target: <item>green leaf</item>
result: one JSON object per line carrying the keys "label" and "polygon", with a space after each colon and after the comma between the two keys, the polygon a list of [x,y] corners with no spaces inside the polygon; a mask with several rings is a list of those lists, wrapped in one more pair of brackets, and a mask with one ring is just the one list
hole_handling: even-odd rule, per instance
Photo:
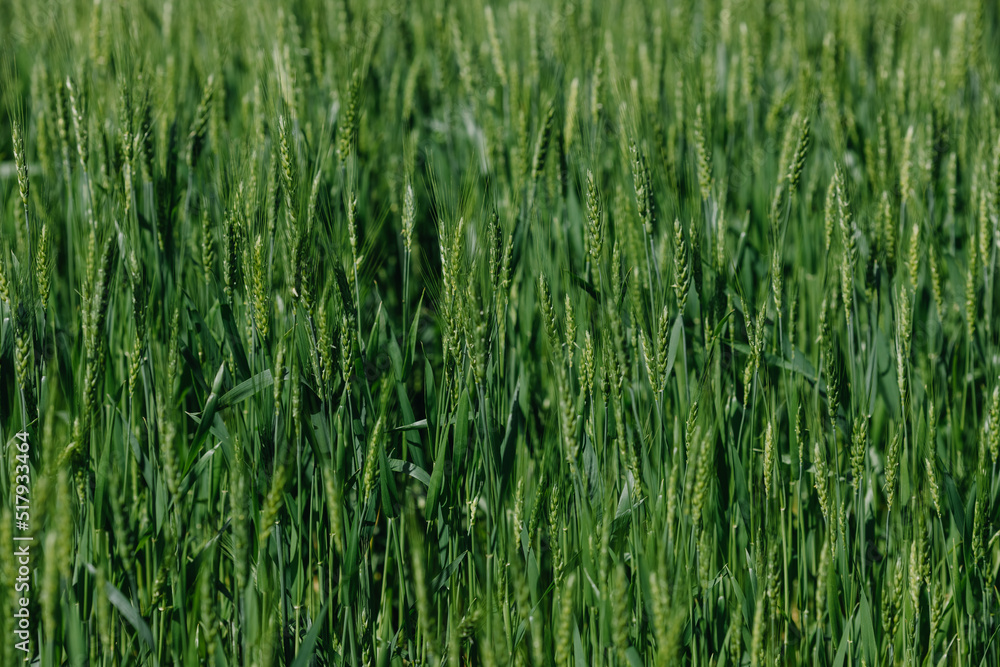
{"label": "green leaf", "polygon": [[861,637],[863,650],[867,653],[867,660],[869,665],[876,665],[879,652],[877,643],[874,634],[874,628],[873,621],[867,596],[863,590],[861,590],[861,612],[860,616],[862,633]]}
{"label": "green leaf", "polygon": [[447,460],[447,441],[444,440],[438,443],[438,450],[431,476],[429,482],[424,514],[428,521],[435,517],[438,501],[443,484],[443,478]]}
{"label": "green leaf", "polygon": [[387,341],[388,352],[393,369],[394,377],[397,382],[401,382],[405,379],[404,374],[403,359],[402,352],[394,335],[390,334]]}
{"label": "green leaf", "polygon": [[425,403],[425,411],[426,417],[424,421],[428,424],[432,424],[437,422],[437,395],[433,371],[429,360],[425,356],[424,373]]}
{"label": "green leaf", "polygon": [[[274,380],[270,370],[265,370],[242,382],[222,396],[218,401],[216,408],[220,410],[224,409],[245,400],[267,388],[273,386]],[[285,373],[286,380],[289,373]]]}
{"label": "green leaf", "polygon": [[408,356],[410,367],[414,364],[416,356],[416,347],[419,328],[419,319],[421,314],[423,294],[422,292],[414,313],[409,332],[408,349]]}
{"label": "green leaf", "polygon": [[327,608],[331,598],[328,597],[326,601],[323,605],[319,613],[314,619],[299,648],[299,650],[290,666],[293,667],[305,667],[311,663],[317,640],[320,631],[323,625],[323,620],[326,616]]}
{"label": "green leaf", "polygon": [[443,590],[460,565],[468,551],[462,551],[455,559],[442,569],[442,570],[432,582],[430,588],[436,594]]}
{"label": "green leaf", "polygon": [[833,667],[843,667],[847,655],[847,651],[850,641],[850,623],[845,623],[843,632],[833,664]]}
{"label": "green leaf", "polygon": [[573,632],[574,654],[574,659],[576,667],[587,667],[588,664],[582,643],[578,625],[574,622]]}
{"label": "green leaf", "polygon": [[412,463],[398,459],[390,458],[389,463],[392,470],[396,472],[402,472],[409,475],[421,482],[426,486],[430,486],[431,478],[425,470]]}
{"label": "green leaf", "polygon": [[380,480],[382,509],[387,517],[392,518],[398,515],[398,494],[392,472],[393,472],[386,455],[386,449],[384,445],[379,446]]}
{"label": "green leaf", "polygon": [[221,446],[221,442],[211,449],[203,454],[193,466],[189,464],[183,472],[185,475],[178,489],[178,498],[182,498],[195,483],[203,473],[210,459],[217,453]]}
{"label": "green leaf", "polygon": [[72,613],[65,615],[64,620],[66,624],[69,637],[66,646],[69,663],[72,667],[88,665],[88,657],[83,626],[79,614]]}
{"label": "green leaf", "polygon": [[406,425],[395,427],[391,430],[396,431],[400,431],[423,430],[428,428],[428,423],[427,419],[421,419]]}
{"label": "green leaf", "polygon": [[668,351],[666,371],[666,376],[669,377],[675,362],[682,331],[683,329],[683,317],[679,314],[676,319],[672,328],[668,346]]}
{"label": "green leaf", "polygon": [[218,404],[219,398],[217,392],[221,390],[221,386],[225,371],[225,363],[221,363],[213,384],[213,390],[206,402],[206,406],[202,413],[200,422],[192,443],[192,448],[197,449],[207,434],[213,422],[215,414],[218,408]]}
{"label": "green leaf", "polygon": [[[137,610],[118,588],[106,580],[104,592],[113,606],[117,608],[122,617],[135,629],[139,637],[146,645],[150,652],[150,658],[155,666],[159,664],[156,655],[156,647],[151,630]],[[91,564],[87,562],[86,567],[91,574],[96,576],[98,570]]]}

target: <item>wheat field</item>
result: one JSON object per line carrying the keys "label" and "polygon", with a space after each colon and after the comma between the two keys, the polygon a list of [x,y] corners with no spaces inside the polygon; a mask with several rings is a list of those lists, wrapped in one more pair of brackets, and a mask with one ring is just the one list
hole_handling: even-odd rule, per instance
{"label": "wheat field", "polygon": [[0,0],[0,654],[0,665],[435,665],[1000,666],[1000,289],[1000,7],[988,0],[677,0],[665,3],[576,0],[447,3],[442,0],[166,0]]}

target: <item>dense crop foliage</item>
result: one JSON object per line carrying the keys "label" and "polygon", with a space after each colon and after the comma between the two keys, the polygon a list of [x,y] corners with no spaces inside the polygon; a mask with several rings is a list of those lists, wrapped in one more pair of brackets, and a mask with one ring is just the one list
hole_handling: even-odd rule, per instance
{"label": "dense crop foliage", "polygon": [[[0,521],[0,664],[189,665],[772,665],[1000,665],[1000,318],[1000,11],[988,0],[613,2],[448,3],[436,0],[115,3],[0,0]],[[19,592],[15,545],[30,544],[29,590]],[[28,654],[17,646],[21,607],[30,616]]]}

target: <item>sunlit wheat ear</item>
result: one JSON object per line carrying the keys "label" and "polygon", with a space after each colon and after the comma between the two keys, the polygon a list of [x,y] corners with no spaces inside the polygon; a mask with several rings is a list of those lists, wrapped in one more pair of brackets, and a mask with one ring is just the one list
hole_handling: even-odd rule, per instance
{"label": "sunlit wheat ear", "polygon": [[11,304],[14,339],[14,367],[17,384],[24,398],[25,406],[29,415],[33,412],[33,406],[34,380],[33,375],[35,340],[34,304],[29,295],[29,291],[25,279],[19,277],[17,281],[15,302]]}
{"label": "sunlit wheat ear", "polygon": [[51,284],[51,265],[52,259],[50,249],[50,228],[46,217],[42,222],[35,255],[35,275],[40,302],[43,309],[48,307]]}
{"label": "sunlit wheat ear", "polygon": [[829,252],[831,248],[832,236],[837,217],[837,199],[839,172],[835,172],[834,177],[832,178],[827,190],[824,218],[824,238],[826,251]]}
{"label": "sunlit wheat ear", "polygon": [[628,613],[629,601],[629,582],[627,572],[623,564],[619,563],[616,567],[613,579],[611,602],[612,606],[612,641],[619,654],[623,657],[629,645],[630,614]]}
{"label": "sunlit wheat ear", "polygon": [[279,159],[281,184],[287,214],[293,226],[297,220],[298,204],[297,196],[298,180],[298,165],[296,156],[294,152],[295,148],[290,129],[284,115],[279,115],[278,120]]}
{"label": "sunlit wheat ear", "polygon": [[774,475],[775,467],[775,445],[772,425],[769,420],[766,427],[764,445],[763,470],[763,475],[765,491],[765,499],[771,499],[772,479]]}
{"label": "sunlit wheat ear", "polygon": [[869,421],[867,416],[859,416],[855,418],[852,432],[851,453],[850,457],[852,476],[852,485],[857,492],[865,482],[865,459],[867,455]]}
{"label": "sunlit wheat ear", "polygon": [[507,74],[504,62],[500,39],[499,39],[492,7],[486,6],[484,10],[491,57],[495,73],[502,89],[507,89]]}
{"label": "sunlit wheat ear", "polygon": [[783,149],[782,161],[779,165],[779,183],[775,193],[775,200],[772,206],[772,219],[775,223],[782,219],[783,213],[779,210],[778,206],[789,206],[798,186],[809,148],[811,123],[809,115],[796,111],[790,123],[785,140],[786,145]]}
{"label": "sunlit wheat ear", "polygon": [[885,458],[885,473],[887,505],[887,510],[891,511],[896,490],[896,481],[899,464],[900,431],[897,430],[891,435]]}
{"label": "sunlit wheat ear", "polygon": [[211,283],[211,280],[214,274],[215,250],[215,240],[213,234],[213,227],[208,205],[203,205],[201,211],[201,257],[204,281],[207,288]]}
{"label": "sunlit wheat ear", "polygon": [[337,134],[338,134],[337,152],[339,163],[343,166],[354,147],[357,137],[362,75],[360,71],[356,70],[351,77],[347,92],[342,118],[338,120]]}
{"label": "sunlit wheat ear", "polygon": [[71,474],[67,469],[59,468],[48,481],[54,488],[54,503],[49,503],[55,515],[49,524],[50,530],[56,534],[55,549],[47,550],[47,555],[51,555],[56,563],[59,573],[64,579],[69,580],[73,573],[73,561],[79,538],[74,533],[74,525],[80,514],[78,510],[79,505],[78,497],[74,497]]}
{"label": "sunlit wheat ear", "polygon": [[768,551],[767,580],[766,592],[768,601],[768,609],[770,613],[769,622],[774,623],[779,621],[782,613],[784,601],[782,593],[783,588],[782,577],[782,565],[779,560],[779,544],[777,540],[772,540]]}
{"label": "sunlit wheat ear", "polygon": [[837,360],[837,349],[827,304],[827,299],[824,299],[820,307],[819,327],[821,356],[823,367],[823,373],[826,386],[828,409],[828,413],[832,422],[835,422],[839,401],[839,384]]}
{"label": "sunlit wheat ear", "polygon": [[698,457],[697,471],[693,488],[692,505],[692,518],[696,533],[701,528],[706,514],[706,510],[715,470],[715,444],[710,436],[699,437],[700,445],[700,451]]}
{"label": "sunlit wheat ear", "polygon": [[852,323],[854,291],[854,275],[858,257],[858,249],[857,245],[858,231],[850,212],[842,173],[838,169],[836,199],[837,197],[837,217],[843,248],[843,254],[841,262],[841,282],[845,316],[849,328]]}
{"label": "sunlit wheat ear", "polygon": [[668,308],[664,306],[659,319],[658,327],[656,331],[655,348],[656,369],[654,390],[661,393],[666,387],[668,376],[669,354],[669,338],[670,320]]}
{"label": "sunlit wheat ear", "polygon": [[929,634],[931,645],[931,650],[934,650],[934,642],[940,629],[945,613],[945,609],[952,597],[952,592],[946,592],[944,581],[940,581],[931,586],[930,604],[929,617]]}
{"label": "sunlit wheat ear", "polygon": [[6,256],[10,252],[0,243],[0,302],[5,303],[11,306],[11,287],[7,277],[7,273],[5,268],[6,260]]}
{"label": "sunlit wheat ear", "polygon": [[362,479],[362,487],[363,499],[366,503],[375,489],[375,476],[378,465],[378,455],[379,449],[382,445],[381,439],[382,437],[383,419],[380,415],[368,439],[368,450],[365,459],[364,471]]}
{"label": "sunlit wheat ear", "polygon": [[675,218],[674,225],[674,264],[675,276],[673,285],[680,315],[684,313],[690,289],[691,280],[687,242],[679,219]]}
{"label": "sunlit wheat ear", "polygon": [[784,269],[780,250],[773,248],[771,255],[770,271],[771,277],[772,295],[774,299],[775,307],[779,319],[781,316],[783,289]]}
{"label": "sunlit wheat ear", "polygon": [[900,183],[901,205],[905,206],[912,197],[913,193],[913,184],[912,179],[913,173],[913,152],[914,128],[911,124],[907,130],[902,148],[900,174]]}
{"label": "sunlit wheat ear", "polygon": [[974,340],[976,329],[977,305],[977,293],[979,278],[979,260],[977,253],[976,244],[974,242],[968,244],[968,263],[966,272],[965,295],[965,312],[967,327],[967,334],[970,342]]}
{"label": "sunlit wheat ear", "polygon": [[817,492],[817,496],[824,519],[830,522],[830,501],[828,489],[828,470],[825,452],[825,445],[821,440],[817,440],[814,444],[813,458],[814,470],[814,485]]}
{"label": "sunlit wheat ear", "polygon": [[879,203],[878,214],[878,228],[887,266],[891,269],[895,267],[898,241],[897,236],[897,221],[894,216],[888,192],[883,190]]}
{"label": "sunlit wheat ear", "polygon": [[816,613],[817,621],[822,628],[825,621],[826,606],[826,597],[828,589],[829,578],[831,574],[836,546],[833,529],[826,530],[826,536],[823,540],[817,572],[816,600]]}
{"label": "sunlit wheat ear", "polygon": [[559,482],[555,482],[549,494],[548,528],[549,532],[549,545],[552,555],[553,580],[560,584],[563,580],[565,561],[565,557],[562,547],[563,507],[562,493]]}
{"label": "sunlit wheat ear", "polygon": [[556,630],[555,664],[560,665],[569,664],[572,636],[572,629],[575,625],[573,614],[573,589],[575,581],[575,574],[570,574],[566,579],[563,589],[560,593],[560,615]]}
{"label": "sunlit wheat ear", "polygon": [[76,141],[77,156],[81,167],[86,171],[88,156],[88,129],[85,102],[78,89],[71,78],[67,77],[65,81],[65,88],[67,92]]}
{"label": "sunlit wheat ear", "polygon": [[31,237],[30,221],[28,217],[29,183],[23,132],[20,121],[15,118],[12,122],[12,147],[14,156],[19,195],[23,206],[24,220],[28,233],[29,241]]}
{"label": "sunlit wheat ear", "polygon": [[252,302],[254,314],[254,321],[261,338],[267,340],[269,333],[269,316],[270,292],[267,288],[266,277],[265,250],[262,234],[258,234],[254,240],[251,253],[252,291]]}
{"label": "sunlit wheat ear", "polygon": [[587,207],[588,229],[588,246],[591,261],[596,265],[600,262],[604,239],[604,228],[602,216],[603,210],[593,174],[588,168],[587,175]]}
{"label": "sunlit wheat ear", "polygon": [[577,335],[575,315],[571,298],[569,293],[567,293],[564,300],[565,318],[565,334],[566,364],[571,370],[573,366],[573,359],[576,346],[576,339]]}
{"label": "sunlit wheat ear", "polygon": [[916,288],[918,283],[920,263],[920,224],[914,223],[912,227],[908,252],[906,263],[911,287]]}
{"label": "sunlit wheat ear", "polygon": [[713,184],[712,179],[711,157],[702,107],[699,103],[696,108],[695,122],[693,128],[694,142],[697,160],[697,173],[699,190],[702,200],[706,201],[711,197]]}
{"label": "sunlit wheat ear", "polygon": [[766,663],[766,641],[765,637],[766,609],[766,603],[767,599],[765,595],[758,595],[754,612],[751,636],[751,650],[750,663],[751,667],[759,667]]}
{"label": "sunlit wheat ear", "polygon": [[1000,383],[993,388],[986,426],[986,432],[985,437],[992,460],[995,463],[1000,452]]}
{"label": "sunlit wheat ear", "polygon": [[901,549],[904,552],[896,558],[893,576],[893,586],[894,596],[892,606],[895,612],[892,622],[892,626],[894,633],[897,631],[903,619],[904,605],[904,599],[907,589],[906,578],[906,569],[904,565],[905,550]]}
{"label": "sunlit wheat ear", "polygon": [[168,490],[172,498],[176,498],[178,492],[180,477],[179,465],[176,443],[176,426],[172,418],[173,416],[167,408],[167,404],[172,400],[172,396],[163,396],[157,403],[157,421],[159,428],[159,455],[163,470],[163,476]]}
{"label": "sunlit wheat ear", "polygon": [[543,273],[538,280],[538,293],[546,335],[548,336],[549,343],[553,350],[557,350],[561,348],[557,329],[556,318],[548,282],[547,279]]}
{"label": "sunlit wheat ear", "polygon": [[892,561],[887,561],[885,571],[886,575],[881,594],[881,621],[883,626],[889,632],[893,632],[893,617],[895,598],[893,582],[893,575],[894,569]]}
{"label": "sunlit wheat ear", "polygon": [[[358,273],[365,256],[359,254],[359,224],[357,216],[357,198],[355,192],[350,192],[346,202],[346,211],[348,238],[351,251],[351,270],[347,275],[356,297],[359,296]],[[309,281],[300,273],[297,286],[304,288],[308,287]],[[299,254],[304,256],[305,248],[305,238],[298,247]],[[303,267],[303,262],[296,262],[301,273]]]}
{"label": "sunlit wheat ear", "polygon": [[633,141],[630,146],[632,172],[635,196],[639,219],[647,235],[652,234],[653,222],[653,209],[652,186],[644,154]]}
{"label": "sunlit wheat ear", "polygon": [[906,375],[907,369],[907,358],[903,350],[904,344],[897,339],[896,344],[896,385],[899,390],[899,395],[900,409],[905,412],[907,393],[907,379]]}
{"label": "sunlit wheat ear", "polygon": [[928,488],[934,509],[940,519],[942,517],[940,503],[940,492],[934,465],[931,457],[925,457],[924,461],[928,484]]}
{"label": "sunlit wheat ear", "polygon": [[639,347],[641,350],[650,383],[654,385],[654,392],[656,389],[657,380],[656,379],[657,371],[655,355],[653,345],[648,339],[642,327],[638,327]]}
{"label": "sunlit wheat ear", "polygon": [[406,178],[402,222],[402,226],[405,248],[408,253],[413,253],[413,238],[415,222],[415,206],[413,189],[409,177]]}
{"label": "sunlit wheat ear", "polygon": [[660,658],[664,657],[662,652],[669,633],[669,612],[670,604],[669,587],[666,582],[661,582],[658,571],[651,571],[648,576],[648,584],[652,614],[653,633],[660,651],[657,653]]}

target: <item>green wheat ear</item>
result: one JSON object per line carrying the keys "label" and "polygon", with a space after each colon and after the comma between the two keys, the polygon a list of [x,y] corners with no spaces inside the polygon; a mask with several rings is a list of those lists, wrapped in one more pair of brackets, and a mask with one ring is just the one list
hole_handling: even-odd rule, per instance
{"label": "green wheat ear", "polygon": [[9,255],[9,250],[5,248],[5,244],[0,243],[0,301],[11,307],[10,283],[7,277],[7,271],[5,268],[7,255]]}
{"label": "green wheat ear", "polygon": [[690,290],[691,282],[688,245],[679,219],[674,220],[674,268],[675,272],[674,289],[680,314],[684,314]]}
{"label": "green wheat ear", "polygon": [[28,216],[29,188],[29,182],[24,140],[23,131],[19,120],[15,119],[12,123],[12,146],[15,162],[15,169],[17,177],[18,189],[24,212],[24,223],[28,229],[29,239],[30,241],[30,225]]}

